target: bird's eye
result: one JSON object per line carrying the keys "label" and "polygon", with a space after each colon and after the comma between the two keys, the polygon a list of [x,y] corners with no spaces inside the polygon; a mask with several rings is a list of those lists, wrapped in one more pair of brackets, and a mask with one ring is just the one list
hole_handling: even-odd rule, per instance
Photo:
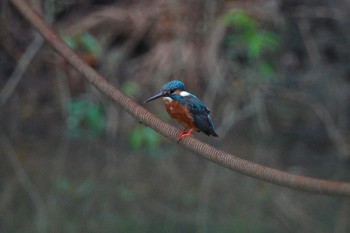
{"label": "bird's eye", "polygon": [[176,91],[174,90],[170,90],[169,93],[172,94]]}

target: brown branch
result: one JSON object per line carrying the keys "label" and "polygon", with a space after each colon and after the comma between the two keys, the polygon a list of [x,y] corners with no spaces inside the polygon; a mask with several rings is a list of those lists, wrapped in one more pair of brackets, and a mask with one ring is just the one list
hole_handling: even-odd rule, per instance
{"label": "brown branch", "polygon": [[[67,47],[64,43],[45,21],[22,0],[10,0],[23,15],[43,36],[56,50],[62,56],[76,69],[84,75],[86,79],[90,81],[96,88],[109,97],[122,108],[134,117],[145,124],[171,140],[176,141],[179,130],[161,120],[118,90],[110,84],[99,74],[81,60],[77,54]],[[185,138],[179,143],[185,148],[209,160],[239,173],[262,180],[291,188],[317,193],[332,195],[350,196],[350,183],[341,182],[317,179],[308,177],[295,175],[253,163],[239,158],[233,155],[217,149],[194,138]]]}

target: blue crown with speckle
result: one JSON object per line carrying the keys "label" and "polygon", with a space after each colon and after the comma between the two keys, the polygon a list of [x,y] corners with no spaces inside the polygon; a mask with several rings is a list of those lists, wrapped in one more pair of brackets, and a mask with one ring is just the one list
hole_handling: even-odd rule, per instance
{"label": "blue crown with speckle", "polygon": [[174,81],[171,81],[165,84],[161,89],[161,91],[172,91],[179,90],[183,91],[185,90],[184,87],[184,83],[182,81],[176,80],[172,80]]}

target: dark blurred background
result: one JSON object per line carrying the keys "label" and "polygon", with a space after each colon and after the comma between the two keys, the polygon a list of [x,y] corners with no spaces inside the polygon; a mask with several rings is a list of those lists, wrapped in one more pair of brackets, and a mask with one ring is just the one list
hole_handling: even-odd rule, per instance
{"label": "dark blurred background", "polygon": [[[350,200],[301,192],[255,180],[225,169],[191,153],[141,124],[92,87],[38,35],[7,0],[1,1],[0,18],[0,232],[68,232],[127,232],[275,233],[346,233],[350,232]],[[30,4],[52,24],[66,42],[88,63],[129,96],[139,103],[159,91],[162,85],[172,79],[184,80],[188,90],[202,99],[212,111],[212,117],[220,138],[211,138],[195,133],[194,137],[199,138],[214,146],[248,160],[292,173],[320,178],[350,181],[350,2],[346,0],[286,0],[249,1],[169,0],[128,1],[122,0],[29,0]],[[161,101],[155,101],[144,106],[164,120],[176,125],[168,116]]]}

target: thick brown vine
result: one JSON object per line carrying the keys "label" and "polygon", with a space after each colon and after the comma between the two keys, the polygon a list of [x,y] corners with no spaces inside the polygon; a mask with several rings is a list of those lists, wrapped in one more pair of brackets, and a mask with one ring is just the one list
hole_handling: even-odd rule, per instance
{"label": "thick brown vine", "polygon": [[[32,25],[38,30],[48,43],[77,70],[93,85],[138,120],[175,142],[179,131],[170,125],[164,122],[128,97],[110,84],[99,74],[96,71],[81,60],[78,55],[68,48],[51,27],[23,0],[10,0],[13,4]],[[319,179],[296,175],[274,169],[253,163],[217,149],[194,138],[189,137],[182,140],[179,144],[187,149],[213,162],[245,175],[286,187],[317,193],[331,195],[350,196],[350,183]]]}

